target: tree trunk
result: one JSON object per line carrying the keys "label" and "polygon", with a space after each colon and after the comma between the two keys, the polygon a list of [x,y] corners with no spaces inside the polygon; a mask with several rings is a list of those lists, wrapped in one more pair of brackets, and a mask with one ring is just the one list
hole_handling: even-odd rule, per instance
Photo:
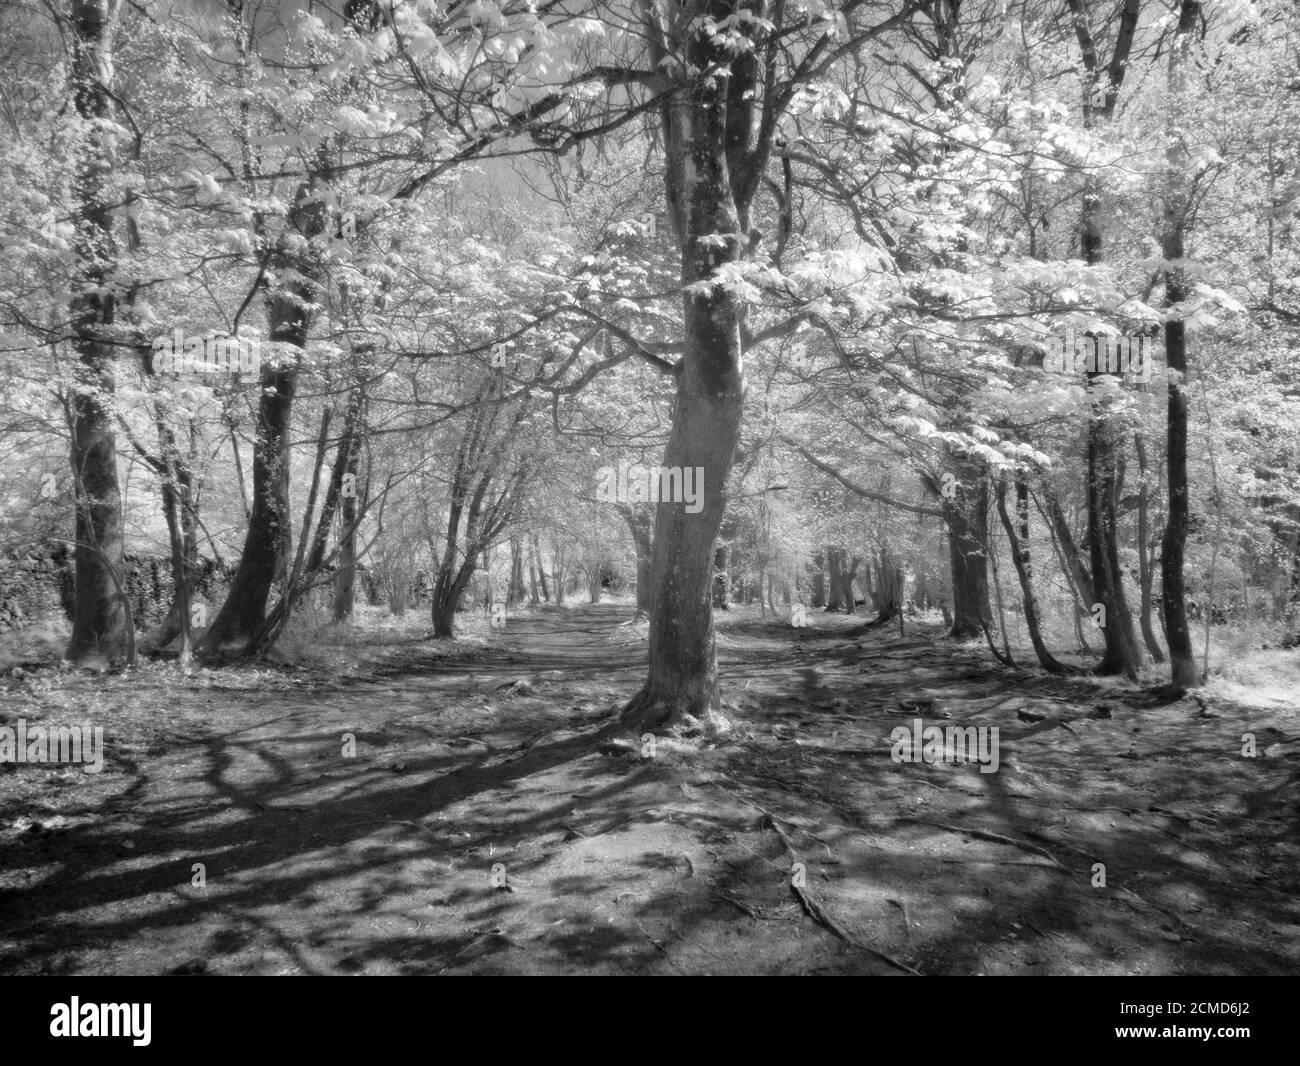
{"label": "tree trunk", "polygon": [[[453,466],[445,538],[431,610],[435,639],[451,639],[454,635],[454,616],[481,557],[486,580],[485,610],[492,613],[491,548],[513,516],[513,509],[528,474],[527,463],[515,462],[512,470],[505,468],[504,444],[521,422],[523,407],[506,427],[497,426],[500,407],[474,406],[460,437]],[[478,399],[489,399],[498,385],[490,378],[481,389]],[[456,563],[464,520],[464,557],[458,569]],[[495,483],[500,487],[494,496],[490,491]],[[504,428],[505,437],[493,435]]]}
{"label": "tree trunk", "polygon": [[882,547],[876,573],[875,592],[874,596],[877,615],[872,624],[880,625],[894,618],[901,610],[906,576],[903,570],[897,565],[897,561],[888,548]]}
{"label": "tree trunk", "polygon": [[344,465],[344,488],[341,501],[339,553],[334,587],[333,622],[339,623],[352,616],[355,608],[355,589],[357,566],[357,544],[359,472],[364,416],[364,397],[358,388],[357,401],[359,405],[358,416],[350,437]]}
{"label": "tree trunk", "polygon": [[825,611],[841,611],[844,607],[844,597],[842,577],[845,557],[847,553],[845,549],[827,547],[824,552],[827,566],[827,593]]}
{"label": "tree trunk", "polygon": [[726,544],[719,543],[714,550],[713,571],[713,604],[714,609],[729,610],[729,601],[728,548]]}
{"label": "tree trunk", "polygon": [[1088,538],[1092,576],[1096,600],[1103,608],[1102,625],[1105,647],[1102,659],[1094,669],[1101,675],[1123,675],[1135,681],[1142,659],[1124,586],[1118,554],[1118,525],[1117,510],[1118,482],[1114,420],[1104,411],[1089,417]]}
{"label": "tree trunk", "polygon": [[406,612],[408,605],[408,589],[404,582],[394,582],[390,587],[388,596],[390,613],[395,617],[402,617]]}
{"label": "tree trunk", "polygon": [[874,619],[850,631],[846,635],[857,636],[887,623],[901,613],[906,577],[889,548],[882,545],[876,565],[874,586],[871,579],[871,563],[863,568],[863,585],[877,615]]}
{"label": "tree trunk", "polygon": [[510,547],[511,555],[510,574],[507,590],[506,602],[508,606],[515,606],[522,602],[526,594],[523,577],[523,544],[521,536],[510,537]]}
{"label": "tree trunk", "polygon": [[553,558],[552,581],[556,595],[556,602],[558,606],[563,606],[565,602],[565,585],[567,576],[566,571],[565,550],[553,541]]}
{"label": "tree trunk", "polygon": [[252,469],[253,497],[251,514],[240,561],[223,606],[205,636],[201,649],[206,655],[216,651],[224,644],[237,641],[255,632],[264,621],[272,584],[286,569],[286,535],[290,527],[288,493],[289,438],[292,402],[296,384],[297,372],[263,368]]}
{"label": "tree trunk", "polygon": [[343,531],[334,581],[333,620],[337,624],[351,617],[355,609],[356,560],[355,516],[356,508],[354,499],[348,498],[343,501],[341,512],[341,526]]}
{"label": "tree trunk", "polygon": [[[712,76],[686,78],[661,109],[665,146],[667,203],[682,255],[684,353],[678,366],[672,425],[663,466],[695,470],[704,482],[692,514],[682,502],[658,503],[652,551],[654,589],[649,637],[649,669],[646,685],[626,708],[624,723],[638,729],[656,729],[681,723],[688,717],[703,720],[710,729],[722,727],[711,596],[713,551],[725,510],[724,491],[734,460],[743,415],[744,395],[740,307],[730,289],[715,279],[715,272],[744,258],[743,235],[750,233],[749,210],[770,150],[770,140],[754,144],[756,95],[762,91],[755,52],[738,52],[709,24],[739,18],[749,9],[729,0],[712,0],[704,6],[709,18],[678,21],[685,69],[718,72]],[[657,27],[648,26],[660,57],[666,59]]]}
{"label": "tree trunk", "polygon": [[812,563],[812,573],[809,598],[811,608],[821,608],[826,605],[826,587],[824,554],[819,552],[814,557]]}
{"label": "tree trunk", "polygon": [[542,599],[549,603],[551,599],[546,572],[544,568],[542,552],[540,546],[539,535],[534,531],[532,535],[532,541],[534,553],[536,560],[541,593]]}
{"label": "tree trunk", "polygon": [[431,612],[435,639],[454,639],[455,617],[476,567],[475,560],[467,559],[454,574],[449,568],[440,571],[439,578],[434,591]]}
{"label": "tree trunk", "polygon": [[528,564],[530,603],[531,608],[540,606],[537,575],[538,562],[531,539],[528,543]]}
{"label": "tree trunk", "polygon": [[1138,500],[1138,547],[1140,603],[1139,619],[1141,632],[1147,649],[1154,662],[1161,663],[1165,658],[1164,653],[1155,635],[1152,625],[1153,592],[1154,572],[1153,547],[1150,543],[1149,512],[1151,493],[1147,483],[1148,468],[1145,439],[1138,431],[1135,435],[1135,445],[1139,463],[1140,482]]}
{"label": "tree trunk", "polygon": [[[962,486],[955,497],[943,501],[944,515],[948,528],[953,600],[953,620],[948,634],[953,638],[968,639],[980,636],[992,617],[987,570],[987,532],[988,486],[982,470],[966,463]],[[972,480],[979,486],[971,489]]]}
{"label": "tree trunk", "polygon": [[[1117,484],[1117,432],[1104,397],[1094,393],[1088,426],[1088,542],[1096,601],[1105,609],[1103,632],[1107,646],[1096,671],[1103,674],[1122,674],[1135,679],[1142,659],[1126,597],[1118,559]],[[1125,73],[1138,17],[1139,0],[1125,0],[1111,63],[1103,67],[1081,9],[1075,7],[1075,29],[1083,52],[1085,125],[1091,128],[1095,119],[1109,120]],[[1103,262],[1102,196],[1098,176],[1088,172],[1083,183],[1080,249],[1086,263],[1092,267]],[[1101,102],[1093,104],[1093,91],[1102,90]],[[1089,373],[1089,392],[1093,392],[1092,384],[1100,375]]]}
{"label": "tree trunk", "polygon": [[652,580],[651,562],[652,552],[651,526],[648,513],[631,507],[623,506],[620,509],[632,535],[636,556],[636,608],[638,612],[650,613],[651,608]]}
{"label": "tree trunk", "polygon": [[[297,365],[278,366],[266,361],[260,369],[260,393],[255,433],[252,478],[253,501],[242,554],[225,603],[202,642],[201,653],[212,654],[224,644],[249,637],[261,630],[266,620],[266,607],[273,582],[286,575],[292,537],[289,504],[290,437],[292,409],[298,376]],[[280,240],[275,256],[276,276],[287,279],[274,282],[266,304],[270,340],[299,351],[306,349],[320,270],[313,241],[327,230],[326,184],[317,172],[297,190],[287,232]]]}
{"label": "tree trunk", "polygon": [[327,408],[322,416],[309,494],[305,507],[300,538],[294,562],[282,586],[280,595],[274,607],[247,641],[245,652],[249,654],[263,654],[273,646],[291,617],[302,594],[314,585],[326,564],[326,553],[330,534],[344,498],[345,474],[358,429],[361,405],[359,385],[349,396],[344,425],[330,473],[322,506],[313,531],[312,523],[329,441],[328,432],[333,410]]}
{"label": "tree trunk", "polygon": [[178,660],[183,667],[188,665],[192,657],[191,608],[194,577],[198,570],[198,552],[192,471],[193,450],[190,462],[183,460],[177,451],[174,432],[168,427],[161,404],[155,406],[155,420],[162,458],[145,457],[159,476],[163,514],[168,529],[172,574],[173,596],[167,613],[162,621],[139,642],[143,649],[162,650],[179,636]]}
{"label": "tree trunk", "polygon": [[75,251],[77,280],[69,308],[77,357],[76,382],[67,408],[75,508],[74,591],[73,629],[66,655],[75,662],[101,657],[109,662],[134,658],[134,640],[129,608],[121,589],[123,557],[122,506],[116,462],[116,441],[112,412],[114,348],[106,334],[116,317],[112,278],[117,252],[109,183],[114,165],[111,137],[103,127],[113,116],[112,8],[107,0],[73,0],[71,15],[74,49],[71,88],[75,108],[87,131],[76,151],[74,190],[77,207]]}
{"label": "tree trunk", "polygon": [[1088,609],[1096,600],[1091,573],[1075,540],[1068,520],[1054,492],[1048,485],[1045,489],[1046,514],[1058,543],[1066,573]]}
{"label": "tree trunk", "polygon": [[1059,674],[1067,672],[1065,666],[1056,659],[1047,647],[1041,633],[1038,609],[1034,592],[1029,537],[1028,491],[1024,481],[1018,478],[1016,484],[1017,525],[1013,524],[1006,506],[1006,488],[1004,482],[999,482],[997,489],[997,505],[1002,524],[1007,535],[1016,572],[1021,587],[1024,613],[1031,643],[1040,664],[1047,672]]}
{"label": "tree trunk", "polygon": [[829,595],[825,609],[829,611],[842,611],[847,614],[852,614],[854,609],[854,600],[852,584],[862,560],[855,556],[849,564],[847,550],[842,548],[826,548],[828,568]]}
{"label": "tree trunk", "polygon": [[[1198,687],[1203,683],[1196,667],[1186,612],[1184,576],[1185,546],[1189,526],[1188,443],[1188,394],[1186,385],[1187,363],[1185,322],[1169,316],[1165,324],[1165,349],[1169,374],[1167,422],[1168,517],[1162,541],[1161,564],[1163,619],[1171,666],[1171,684],[1176,691]],[[1171,147],[1164,210],[1163,254],[1167,263],[1183,260],[1188,202],[1184,185],[1188,164],[1185,149],[1176,141]],[[1169,58],[1169,86],[1171,94],[1181,93],[1186,80],[1184,68],[1190,38],[1199,22],[1201,7],[1199,0],[1182,0],[1176,36]],[[1187,298],[1188,289],[1184,272],[1179,267],[1165,272],[1166,304],[1172,308]]]}

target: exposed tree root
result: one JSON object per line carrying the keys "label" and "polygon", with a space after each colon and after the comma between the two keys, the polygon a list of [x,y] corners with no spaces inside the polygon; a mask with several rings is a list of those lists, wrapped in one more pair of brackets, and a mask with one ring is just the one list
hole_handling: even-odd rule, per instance
{"label": "exposed tree root", "polygon": [[1068,869],[1047,850],[1032,844],[999,834],[983,830],[953,825],[930,820],[906,817],[897,820],[901,823],[925,825],[971,836],[975,838],[1018,848],[1041,855],[1053,863],[1056,868],[1068,873]]}
{"label": "exposed tree root", "polygon": [[[789,880],[790,890],[808,916],[847,945],[872,956],[901,971],[917,976],[924,976],[920,972],[890,955],[862,943],[851,936],[826,912],[803,886],[796,884],[792,876]],[[761,829],[770,829],[775,832],[789,856],[792,865],[800,861],[797,850],[778,820],[767,809],[738,792],[723,790],[759,812],[761,816],[759,825]]]}
{"label": "exposed tree root", "polygon": [[[825,911],[804,887],[800,886],[792,876],[790,880],[790,889],[808,916],[847,945],[870,955],[904,972],[917,976],[923,976],[920,972],[890,955],[862,943],[854,938],[839,925],[830,914]],[[773,815],[765,809],[750,803],[762,812],[761,827],[774,830],[790,857],[792,865],[800,861],[792,842]]]}

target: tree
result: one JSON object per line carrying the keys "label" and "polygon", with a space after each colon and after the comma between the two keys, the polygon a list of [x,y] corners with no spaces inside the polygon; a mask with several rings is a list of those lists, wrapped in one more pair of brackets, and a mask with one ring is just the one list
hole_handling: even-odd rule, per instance
{"label": "tree", "polygon": [[693,718],[719,725],[720,703],[710,588],[714,544],[723,517],[725,488],[739,438],[744,402],[744,308],[730,280],[756,249],[762,235],[754,228],[754,205],[785,114],[798,87],[910,15],[917,5],[906,2],[899,12],[871,26],[867,3],[846,3],[835,16],[832,27],[808,34],[806,14],[761,0],[700,0],[680,5],[650,2],[643,7],[651,70],[668,72],[672,90],[659,106],[666,165],[666,210],[682,252],[684,354],[678,368],[672,430],[662,465],[703,471],[703,507],[693,515],[681,504],[659,505],[653,542],[653,594],[647,683],[625,710],[625,721],[636,729],[665,728]]}
{"label": "tree", "polygon": [[[1187,346],[1185,322],[1176,314],[1189,292],[1182,264],[1185,254],[1185,237],[1191,201],[1185,184],[1189,158],[1176,130],[1171,130],[1163,219],[1162,250],[1167,265],[1164,273],[1166,300],[1172,312],[1165,325],[1165,352],[1170,373],[1167,420],[1168,514],[1161,545],[1162,617],[1170,658],[1172,688],[1180,691],[1199,686],[1203,682],[1195,663],[1187,617],[1184,579],[1185,549],[1189,523]],[[1201,20],[1201,4],[1196,0],[1181,0],[1176,32],[1169,54],[1169,95],[1177,102],[1186,90],[1186,73],[1193,33]]]}
{"label": "tree", "polygon": [[[1118,553],[1119,425],[1107,412],[1109,399],[1102,384],[1112,379],[1092,372],[1088,379],[1099,386],[1088,425],[1088,541],[1095,592],[1104,610],[1105,653],[1096,670],[1103,674],[1123,674],[1135,679],[1142,659],[1126,597]],[[1103,120],[1111,117],[1128,65],[1140,13],[1141,0],[1124,0],[1111,61],[1103,66],[1086,17],[1083,0],[1069,0],[1085,69],[1084,100],[1085,126],[1095,117]],[[1095,176],[1084,179],[1080,240],[1083,258],[1091,266],[1103,261],[1103,238],[1101,196]]]}
{"label": "tree", "polygon": [[[454,618],[480,559],[514,519],[529,476],[529,463],[516,449],[515,435],[529,408],[522,403],[512,413],[499,406],[472,405],[458,442],[450,474],[448,506],[443,547],[435,581],[431,610],[435,638],[448,639],[454,637]],[[500,383],[492,376],[482,384],[478,398],[489,401],[500,394]]]}
{"label": "tree", "polygon": [[128,605],[121,587],[123,553],[121,497],[117,471],[116,441],[111,410],[115,384],[113,361],[115,351],[109,335],[117,311],[118,297],[113,274],[118,242],[115,231],[113,174],[115,133],[112,37],[117,6],[106,0],[73,0],[70,21],[72,56],[70,89],[79,124],[75,180],[77,272],[69,309],[79,367],[75,389],[66,403],[75,501],[75,611],[67,656],[75,661],[98,657],[113,660],[133,653],[134,639]]}

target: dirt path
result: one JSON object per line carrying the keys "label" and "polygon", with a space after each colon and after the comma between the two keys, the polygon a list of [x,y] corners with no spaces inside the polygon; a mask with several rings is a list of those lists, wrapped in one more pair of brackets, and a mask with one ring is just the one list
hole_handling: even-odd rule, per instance
{"label": "dirt path", "polygon": [[[1005,671],[928,633],[845,638],[846,620],[813,615],[813,629],[724,617],[718,633],[734,738],[719,748],[615,736],[611,712],[633,693],[645,670],[644,632],[622,606],[534,611],[478,645],[437,646],[416,636],[362,649],[353,668],[332,672],[216,670],[184,679],[174,667],[151,667],[132,677],[51,676],[0,680],[0,723],[104,724],[109,762],[98,776],[70,767],[0,766],[0,973],[1004,973],[1293,973],[1300,969],[1300,752],[1294,703],[1266,713],[1217,703],[1154,705],[1137,691]],[[889,732],[918,718],[926,724],[1000,727],[1000,768],[893,762]],[[1245,732],[1255,734],[1259,757],[1241,756]],[[203,864],[207,887],[194,886],[194,864]]]}

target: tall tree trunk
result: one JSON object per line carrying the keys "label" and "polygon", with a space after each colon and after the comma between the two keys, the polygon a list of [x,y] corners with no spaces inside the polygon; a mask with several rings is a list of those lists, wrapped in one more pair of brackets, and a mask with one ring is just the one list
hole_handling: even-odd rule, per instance
{"label": "tall tree trunk", "polygon": [[1006,485],[1001,480],[997,487],[997,505],[1003,527],[1007,535],[1013,561],[1022,592],[1023,608],[1031,643],[1041,666],[1051,673],[1066,673],[1066,668],[1053,655],[1046,645],[1041,633],[1037,603],[1033,587],[1032,565],[1029,544],[1028,491],[1023,479],[1016,478],[1017,523],[1013,524],[1006,506]]}
{"label": "tall tree trunk", "polygon": [[729,610],[729,582],[728,563],[729,549],[725,543],[719,543],[714,549],[713,574],[713,604],[714,609]]}
{"label": "tall tree trunk", "polygon": [[1300,577],[1300,508],[1289,507],[1284,518],[1270,521],[1276,543],[1272,555],[1273,562],[1272,599],[1272,620],[1276,622],[1286,617]]}
{"label": "tall tree trunk", "polygon": [[1098,674],[1107,675],[1121,674],[1135,680],[1142,659],[1123,582],[1123,574],[1118,555],[1118,496],[1117,449],[1113,436],[1116,431],[1115,421],[1103,412],[1089,418],[1088,535],[1091,569],[1096,600],[1103,608],[1102,626],[1105,648],[1102,659],[1095,669]]}
{"label": "tall tree trunk", "polygon": [[552,582],[555,589],[557,606],[563,606],[565,602],[567,571],[566,557],[565,549],[553,540],[553,557]]}
{"label": "tall tree trunk", "polygon": [[1091,573],[1075,540],[1067,517],[1053,489],[1049,485],[1044,488],[1045,516],[1049,520],[1059,546],[1066,574],[1087,607],[1097,601]]}
{"label": "tall tree trunk", "polygon": [[842,611],[847,614],[853,614],[854,602],[852,584],[862,562],[861,557],[854,556],[850,563],[847,550],[842,548],[827,548],[829,594],[826,606],[826,611]]}
{"label": "tall tree trunk", "polygon": [[[1134,678],[1142,661],[1118,563],[1118,525],[1116,511],[1117,473],[1117,433],[1105,399],[1094,393],[1088,427],[1088,541],[1096,600],[1104,606],[1105,654],[1096,668],[1100,674],[1120,674]],[[1084,124],[1091,129],[1095,121],[1109,121],[1129,61],[1141,0],[1124,0],[1112,60],[1104,67],[1088,26],[1082,0],[1069,0],[1084,64]],[[1083,180],[1080,250],[1087,265],[1094,266],[1103,262],[1102,200],[1099,179],[1090,172]],[[1089,374],[1090,384],[1094,380],[1100,375]],[[1094,103],[1095,92],[1101,97]]]}
{"label": "tall tree trunk", "polygon": [[847,553],[845,549],[828,546],[825,550],[825,556],[827,568],[827,593],[825,611],[843,611],[845,604],[845,597],[843,585],[843,577],[844,563]]}
{"label": "tall tree trunk", "polygon": [[453,639],[455,629],[455,617],[476,567],[476,559],[467,558],[460,568],[454,572],[449,568],[441,570],[433,595],[431,610],[435,639]]}
{"label": "tall tree trunk", "polygon": [[182,666],[187,666],[192,657],[191,608],[194,579],[198,571],[197,519],[194,500],[192,469],[195,458],[191,431],[191,453],[188,461],[180,456],[173,431],[169,428],[161,402],[155,405],[155,421],[162,458],[146,455],[145,460],[158,474],[163,514],[168,529],[173,591],[171,603],[164,619],[139,642],[143,650],[161,650],[179,637],[178,659]]}
{"label": "tall tree trunk", "polygon": [[351,617],[355,608],[355,591],[357,567],[358,502],[368,496],[368,486],[361,486],[359,481],[361,448],[365,416],[365,400],[362,388],[358,386],[354,394],[358,409],[351,433],[346,435],[348,444],[344,460],[339,529],[339,553],[334,585],[333,620],[337,624]]}
{"label": "tall tree trunk", "polygon": [[949,634],[953,638],[968,639],[980,636],[992,617],[989,593],[987,544],[988,485],[983,470],[972,464],[964,464],[962,486],[954,498],[943,500],[943,509],[948,531],[953,601],[953,618]]}
{"label": "tall tree trunk", "polygon": [[[713,551],[725,509],[724,491],[734,460],[743,413],[742,310],[731,290],[715,278],[716,271],[744,258],[743,236],[750,233],[749,209],[765,167],[770,140],[750,147],[756,128],[755,97],[761,90],[758,59],[754,51],[738,52],[710,24],[752,15],[751,4],[728,0],[708,0],[702,12],[710,16],[690,21],[675,13],[686,69],[718,73],[685,80],[663,106],[667,203],[682,255],[684,353],[678,366],[672,424],[663,466],[698,470],[704,480],[696,514],[680,502],[658,503],[652,550],[654,589],[649,637],[649,667],[646,685],[625,710],[625,723],[637,729],[667,727],[695,717],[713,728],[722,726],[711,595]],[[660,43],[662,26],[646,26]],[[661,43],[653,45],[666,60]]]}
{"label": "tall tree trunk", "polygon": [[408,587],[405,582],[399,580],[391,583],[388,590],[388,598],[390,613],[395,617],[402,617],[406,613],[408,602]]}
{"label": "tall tree trunk", "polygon": [[315,584],[325,565],[329,538],[344,497],[345,474],[360,419],[361,389],[358,385],[349,396],[344,425],[330,473],[322,506],[313,531],[312,522],[329,440],[328,431],[333,411],[327,408],[323,415],[317,441],[317,451],[296,556],[274,607],[247,641],[245,653],[262,654],[273,646],[287,624],[302,594]]}
{"label": "tall tree trunk", "polygon": [[515,606],[522,602],[526,594],[523,579],[523,544],[521,536],[510,537],[510,548],[511,556],[509,581],[507,587],[506,602],[508,606]]}
{"label": "tall tree trunk", "polygon": [[341,537],[334,581],[332,616],[334,623],[343,622],[352,616],[355,610],[355,592],[357,568],[356,541],[356,498],[346,496],[342,502],[340,517]]}
{"label": "tall tree trunk", "polygon": [[129,608],[120,585],[123,563],[122,506],[116,461],[116,441],[111,410],[115,384],[112,367],[114,349],[107,334],[115,319],[112,277],[118,252],[111,202],[115,195],[109,185],[114,165],[113,137],[108,128],[114,117],[112,34],[113,5],[107,0],[73,0],[71,15],[74,54],[70,89],[85,132],[76,149],[74,191],[77,207],[75,254],[77,278],[69,306],[76,356],[76,380],[68,408],[75,515],[73,630],[66,654],[74,662],[99,657],[111,662],[134,657],[134,640]]}
{"label": "tall tree trunk", "polygon": [[848,635],[859,635],[887,623],[900,613],[905,589],[906,575],[887,546],[882,546],[876,563],[874,586],[871,577],[871,562],[863,567],[862,584],[876,612],[876,618],[850,631]]}
{"label": "tall tree trunk", "polygon": [[620,505],[620,510],[632,535],[636,557],[636,608],[638,612],[649,613],[651,609],[652,581],[652,549],[651,526],[649,516],[644,510],[625,505]]}
{"label": "tall tree trunk", "polygon": [[[527,467],[522,465],[500,478],[500,469],[494,465],[500,454],[493,451],[494,460],[479,472],[474,469],[486,453],[464,445],[466,441],[483,443],[483,438],[471,428],[463,439],[454,476],[444,549],[431,607],[435,639],[454,638],[454,617],[481,557],[485,579],[485,608],[490,616],[494,606],[491,575],[491,547],[513,516],[513,507],[527,475]],[[456,564],[462,517],[464,521],[464,557],[458,569]],[[489,491],[498,480],[500,484],[498,495],[492,496]]]}
{"label": "tall tree trunk", "polygon": [[536,561],[542,599],[549,603],[551,599],[546,572],[544,567],[543,556],[540,546],[539,534],[535,530],[532,534],[532,544]]}
{"label": "tall tree trunk", "polygon": [[475,568],[474,564],[468,560],[458,569],[445,559],[439,570],[431,598],[430,613],[434,631],[434,639],[446,640],[455,639],[455,616],[460,606],[466,588]]}
{"label": "tall tree trunk", "polygon": [[[289,508],[290,439],[292,408],[298,377],[297,365],[279,365],[283,356],[263,362],[259,375],[260,393],[255,433],[252,478],[252,506],[241,558],[223,607],[205,636],[200,651],[211,655],[227,643],[247,638],[261,630],[266,618],[266,608],[273,582],[285,576],[291,543],[291,516]],[[327,230],[326,182],[318,172],[298,187],[286,232],[279,241],[274,259],[277,279],[266,301],[270,341],[301,351],[306,348],[320,272],[314,240]]]}
{"label": "tall tree trunk", "polygon": [[1135,446],[1139,464],[1140,482],[1138,500],[1138,546],[1140,601],[1139,620],[1141,632],[1148,652],[1156,663],[1162,663],[1165,658],[1164,653],[1155,635],[1152,625],[1154,567],[1153,553],[1154,549],[1150,542],[1149,515],[1151,492],[1147,482],[1148,468],[1145,439],[1139,431],[1135,436]]}
{"label": "tall tree trunk", "polygon": [[[1186,613],[1184,576],[1185,546],[1189,523],[1188,446],[1188,410],[1186,333],[1184,320],[1168,316],[1165,325],[1165,348],[1169,374],[1167,422],[1168,516],[1162,541],[1161,562],[1163,620],[1171,667],[1171,684],[1176,691],[1198,687],[1203,683],[1195,663]],[[1167,263],[1181,262],[1185,254],[1185,233],[1190,206],[1184,184],[1188,163],[1186,150],[1177,139],[1170,147],[1164,211],[1163,255]],[[1169,91],[1176,96],[1185,90],[1187,51],[1202,11],[1200,0],[1182,0],[1175,40],[1169,56]],[[1187,298],[1188,288],[1182,268],[1165,270],[1166,305],[1173,308]]]}
{"label": "tall tree trunk", "polygon": [[820,552],[813,556],[812,565],[812,572],[809,597],[811,607],[820,608],[826,605],[827,594],[825,572],[825,561],[824,554]]}

